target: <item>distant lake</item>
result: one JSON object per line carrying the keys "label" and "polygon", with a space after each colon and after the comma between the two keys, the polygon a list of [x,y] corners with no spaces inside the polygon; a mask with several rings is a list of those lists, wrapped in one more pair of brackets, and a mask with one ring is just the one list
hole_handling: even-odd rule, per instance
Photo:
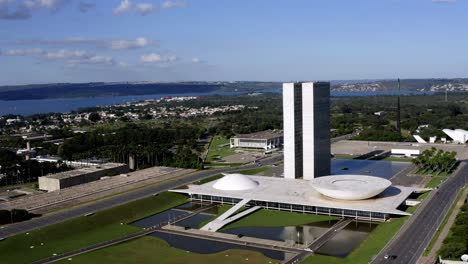
{"label": "distant lake", "polygon": [[[249,92],[242,92],[219,92],[197,93],[169,94],[156,94],[142,95],[120,96],[93,97],[77,98],[40,99],[36,100],[24,100],[6,101],[0,100],[0,115],[5,115],[10,114],[27,116],[35,114],[44,113],[58,112],[62,113],[89,107],[114,105],[119,104],[123,104],[127,102],[135,102],[150,99],[158,99],[163,97],[186,96],[196,96],[219,95],[235,95]],[[270,90],[264,90],[267,92]]]}
{"label": "distant lake", "polygon": [[[252,91],[243,91],[225,92],[213,91],[215,92],[202,93],[164,94],[135,95],[129,96],[113,96],[99,97],[77,98],[42,99],[36,100],[26,100],[6,101],[0,100],[0,115],[5,115],[9,114],[26,116],[40,113],[61,112],[68,112],[82,108],[100,106],[106,106],[131,102],[141,101],[149,99],[157,99],[170,96],[196,96],[219,95],[234,95],[250,93]],[[395,95],[397,92],[332,92],[331,96],[365,96],[388,95]],[[260,92],[281,93],[281,88],[272,88],[270,89],[258,90],[254,92]],[[402,94],[431,94],[426,92],[420,92],[402,91]]]}

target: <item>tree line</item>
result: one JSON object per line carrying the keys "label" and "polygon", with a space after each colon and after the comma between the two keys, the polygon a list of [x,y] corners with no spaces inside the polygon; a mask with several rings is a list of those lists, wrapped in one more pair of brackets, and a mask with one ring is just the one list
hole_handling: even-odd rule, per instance
{"label": "tree line", "polygon": [[134,158],[136,166],[138,169],[154,166],[169,166],[185,168],[193,168],[197,169],[202,168],[202,162],[198,156],[197,141],[204,133],[206,129],[196,126],[183,125],[175,127],[153,127],[143,124],[134,124],[130,123],[122,127],[114,130],[102,129],[98,129],[82,134],[78,134],[71,138],[66,140],[58,149],[58,155],[68,160],[72,160],[87,159],[92,157],[109,158],[115,162],[128,163],[130,156]]}
{"label": "tree line", "polygon": [[9,150],[4,149],[0,149],[0,186],[6,185],[19,184],[37,181],[37,178],[51,173],[57,173],[69,170],[72,168],[62,163],[56,163],[44,162],[40,163],[35,160],[24,160],[19,156],[15,153]]}
{"label": "tree line", "polygon": [[432,147],[431,149],[425,150],[417,157],[412,160],[413,164],[414,164],[418,167],[418,171],[425,173],[426,172],[430,172],[434,175],[435,174],[439,174],[443,172],[448,173],[452,171],[457,163],[456,156],[456,152],[452,151],[453,152],[445,151]]}

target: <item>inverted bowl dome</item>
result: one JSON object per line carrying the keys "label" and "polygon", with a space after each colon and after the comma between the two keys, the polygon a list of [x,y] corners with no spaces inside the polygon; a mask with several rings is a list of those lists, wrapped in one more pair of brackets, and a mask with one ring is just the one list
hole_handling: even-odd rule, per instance
{"label": "inverted bowl dome", "polygon": [[257,187],[259,183],[251,179],[247,176],[242,174],[226,174],[224,177],[218,180],[213,184],[213,188],[220,190],[231,191],[237,191],[253,189]]}
{"label": "inverted bowl dome", "polygon": [[338,175],[334,176],[327,176],[315,178],[311,181],[311,185],[315,190],[324,195],[332,198],[346,200],[359,200],[371,198],[379,194],[391,185],[391,181],[378,177],[363,175]]}

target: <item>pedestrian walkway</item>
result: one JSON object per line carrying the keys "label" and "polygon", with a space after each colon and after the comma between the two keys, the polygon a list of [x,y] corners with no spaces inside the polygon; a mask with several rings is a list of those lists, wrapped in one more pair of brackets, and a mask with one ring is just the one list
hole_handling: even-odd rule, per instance
{"label": "pedestrian walkway", "polygon": [[292,241],[282,241],[265,239],[245,236],[239,236],[232,234],[217,232],[212,232],[196,229],[187,229],[183,227],[171,225],[167,225],[156,231],[161,232],[196,238],[241,245],[275,250],[293,252],[300,252],[304,249],[304,245],[295,243]]}
{"label": "pedestrian walkway", "polygon": [[311,252],[315,252],[317,250],[336,235],[339,232],[343,229],[350,223],[354,220],[350,218],[343,218],[324,233],[319,237],[313,241],[311,243],[308,247],[311,251]]}

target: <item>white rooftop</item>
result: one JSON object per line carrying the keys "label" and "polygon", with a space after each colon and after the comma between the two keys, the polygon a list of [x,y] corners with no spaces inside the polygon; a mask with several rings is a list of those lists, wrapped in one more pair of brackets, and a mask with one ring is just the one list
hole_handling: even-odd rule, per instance
{"label": "white rooftop", "polygon": [[213,184],[213,188],[220,190],[230,191],[234,191],[247,190],[255,188],[258,186],[258,182],[255,181],[248,177],[248,176],[240,174],[227,174],[222,178],[218,180]]}
{"label": "white rooftop", "polygon": [[[299,179],[291,179],[261,176],[252,176],[242,175],[242,178],[247,177],[259,185],[254,188],[243,190],[225,190],[213,188],[219,181],[214,181],[199,185],[189,185],[187,189],[169,190],[175,192],[189,194],[196,194],[225,197],[240,199],[247,199],[278,203],[283,203],[332,208],[365,211],[399,215],[411,215],[395,208],[402,204],[415,189],[401,186],[390,186],[377,196],[363,200],[344,200],[336,199],[323,195],[315,189],[311,187],[311,181]],[[339,179],[343,175],[330,176]],[[235,176],[231,176],[229,181],[233,181]]]}
{"label": "white rooftop", "polygon": [[345,200],[362,200],[371,198],[379,194],[392,185],[389,180],[382,178],[373,176],[361,175],[341,175],[339,176],[324,176],[312,179],[310,184],[312,188],[324,195],[333,198]]}

